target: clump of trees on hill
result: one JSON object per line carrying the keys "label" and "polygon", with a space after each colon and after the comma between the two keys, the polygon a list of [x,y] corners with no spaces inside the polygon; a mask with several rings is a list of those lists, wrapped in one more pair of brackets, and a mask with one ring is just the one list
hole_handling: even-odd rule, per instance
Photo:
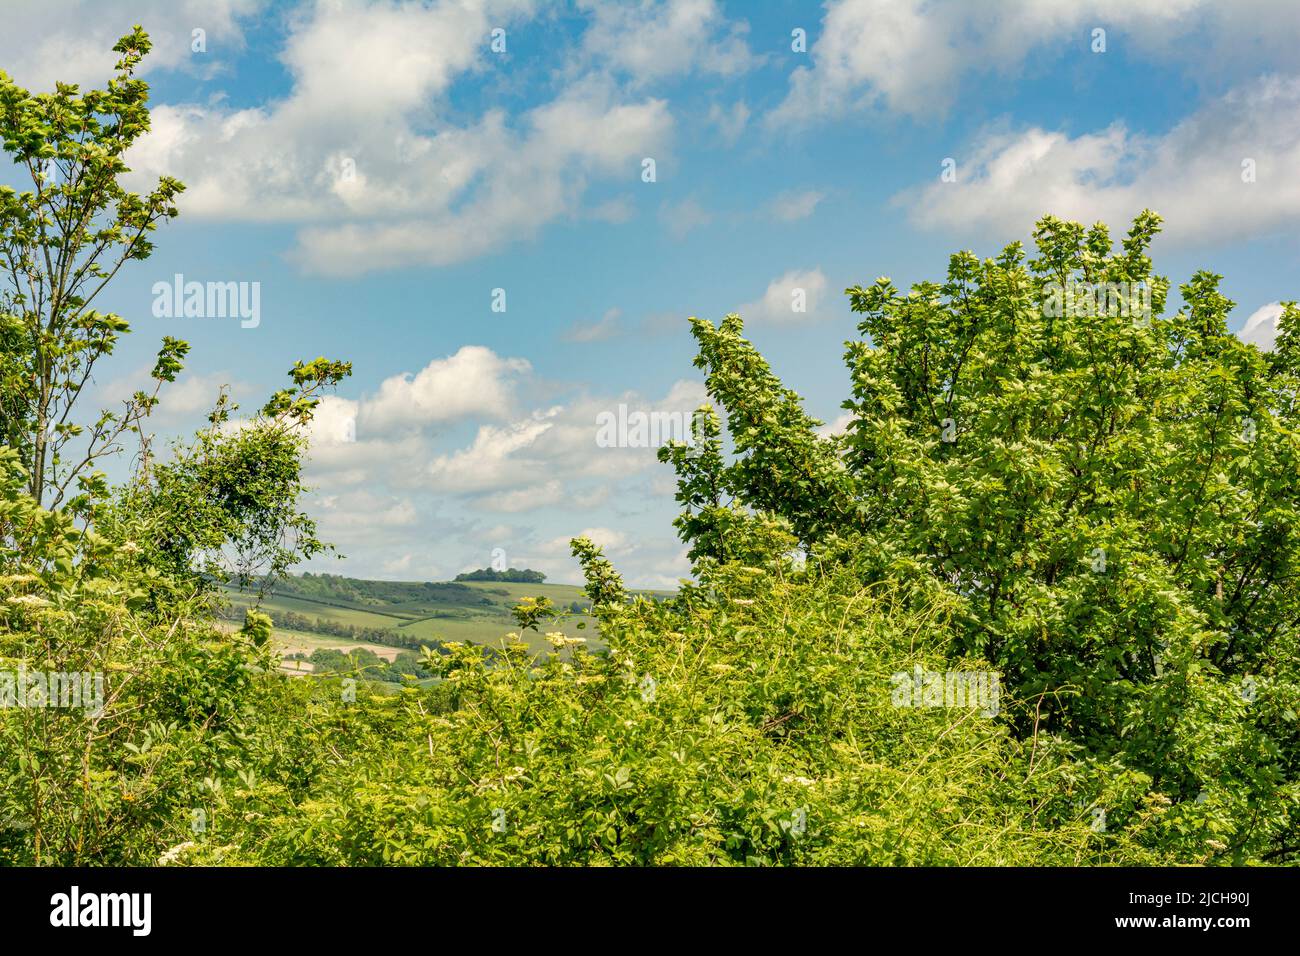
{"label": "clump of trees on hill", "polygon": [[518,569],[512,568],[500,571],[489,568],[479,569],[468,572],[457,574],[453,581],[460,582],[481,581],[538,584],[545,582],[546,576],[543,572],[527,569]]}
{"label": "clump of trees on hill", "polygon": [[[142,430],[154,397],[74,423],[80,381],[127,324],[91,309],[91,283],[110,273],[84,262],[108,248],[140,260],[154,224],[175,214],[171,179],[143,197],[120,188],[125,148],[148,127],[147,87],[132,74],[150,44],[139,29],[117,44],[122,60],[108,90],[31,95],[0,75],[0,134],[32,189],[0,189],[0,284],[0,330],[4,412],[0,466],[0,668],[101,673],[107,680],[98,708],[0,707],[0,821],[0,862],[24,864],[444,864],[1262,864],[1300,860],[1300,523],[1300,308],[1285,304],[1274,351],[1264,353],[1227,332],[1231,303],[1207,271],[1182,284],[1177,312],[1147,253],[1160,219],[1144,212],[1116,248],[1106,228],[1043,218],[1032,257],[1017,243],[990,259],[954,254],[944,279],[899,290],[887,278],[847,290],[860,335],[844,347],[852,388],[847,432],[827,437],[748,340],[740,316],[691,324],[710,397],[693,442],[661,449],[678,476],[679,530],[693,561],[694,581],[665,601],[635,595],[591,541],[573,540],[605,651],[557,629],[557,609],[544,597],[519,604],[515,632],[492,649],[455,643],[421,651],[420,667],[437,685],[349,695],[331,666],[309,678],[277,674],[267,614],[251,609],[237,633],[217,627],[220,582],[261,586],[325,546],[299,508],[302,432],[320,393],[347,374],[347,364],[318,359],[291,370],[291,383],[237,429],[222,428],[234,409],[221,401],[208,429],[162,454]],[[1058,307],[1060,288],[1147,284],[1151,313]],[[68,451],[80,441],[105,454],[126,438],[140,438],[131,479],[115,488]],[[155,373],[158,388],[174,378],[187,347],[166,339]],[[538,657],[518,635],[532,630],[558,651]]]}

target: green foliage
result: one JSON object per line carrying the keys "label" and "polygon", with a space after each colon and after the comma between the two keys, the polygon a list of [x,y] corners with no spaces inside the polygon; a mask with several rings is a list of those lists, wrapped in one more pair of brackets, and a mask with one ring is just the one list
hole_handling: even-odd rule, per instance
{"label": "green foliage", "polygon": [[[1148,859],[1129,836],[1096,835],[1078,801],[1097,799],[1104,785],[1072,769],[1064,754],[1012,741],[1000,725],[972,712],[955,719],[941,711],[901,710],[889,704],[889,667],[939,661],[947,609],[904,610],[887,591],[864,592],[846,569],[814,578],[773,565],[766,568],[729,567],[674,602],[637,601],[605,629],[611,652],[594,655],[569,642],[570,655],[536,660],[518,641],[504,640],[494,661],[463,645],[426,659],[445,678],[434,692],[408,688],[395,697],[360,696],[354,705],[317,703],[311,719],[337,750],[303,804],[258,791],[229,807],[229,819],[249,821],[236,832],[187,850],[186,862],[335,865],[574,864],[1026,864]],[[1156,825],[1158,810],[1140,806],[1133,815],[1143,828]],[[1109,789],[1137,803],[1131,789],[1112,783]]]}
{"label": "green foliage", "polygon": [[327,648],[321,648],[313,652],[307,660],[313,665],[315,674],[334,674],[353,677],[361,680],[400,684],[431,677],[432,673],[426,667],[418,655],[409,651],[399,654],[390,662],[366,648],[357,648],[349,651]]}
{"label": "green foliage", "polygon": [[28,468],[28,490],[37,501],[60,503],[96,460],[119,449],[121,436],[140,431],[140,422],[155,406],[158,386],[174,379],[188,345],[167,338],[154,371],[155,391],[135,394],[120,412],[103,411],[86,426],[71,415],[98,359],[113,352],[118,338],[130,328],[120,316],[93,309],[94,301],[126,262],[148,259],[154,249],[149,237],[159,223],[176,217],[175,199],[185,187],[167,176],[145,195],[129,192],[118,181],[129,171],[123,157],[149,126],[148,85],[132,75],[151,43],[138,26],[113,48],[122,55],[106,88],[80,93],[78,86],[58,83],[53,93],[29,94],[0,70],[0,139],[13,164],[32,178],[32,189],[20,192],[0,185],[0,364],[0,442],[18,450]]}
{"label": "green foliage", "polygon": [[479,605],[486,606],[495,603],[482,590],[455,582],[407,582],[364,580],[332,574],[307,572],[275,582],[276,594],[343,606],[357,605],[398,614],[414,613],[428,606],[457,607]]}
{"label": "green foliage", "polygon": [[[563,630],[572,595],[538,582],[512,613],[517,629],[489,647],[450,641],[385,662],[368,649],[314,651],[310,675],[281,674],[262,593],[278,584],[310,605],[393,619],[395,629],[525,589],[286,577],[293,563],[326,548],[301,508],[303,425],[350,366],[323,358],[293,366],[289,385],[243,422],[223,393],[202,432],[156,461],[140,425],[157,398],[143,393],[84,429],[70,415],[94,364],[128,327],[90,304],[123,262],[149,255],[148,232],[175,213],[173,179],[142,198],[119,187],[123,152],[148,126],[147,87],[131,74],[150,44],[140,29],[120,41],[118,73],[104,91],[28,95],[0,73],[0,131],[7,151],[33,174],[33,191],[0,190],[1,273],[31,279],[0,290],[0,691],[13,673],[98,675],[100,691],[79,706],[0,707],[0,863],[363,865],[1173,864],[1295,862],[1300,846],[1298,427],[1300,308],[1287,304],[1271,354],[1230,336],[1219,276],[1199,272],[1181,287],[1182,309],[1165,314],[1170,286],[1146,256],[1160,220],[1143,213],[1116,252],[1105,228],[1043,219],[1033,260],[1015,243],[995,259],[953,255],[946,279],[900,292],[886,279],[847,291],[862,338],[847,344],[849,431],[827,438],[746,339],[740,317],[691,324],[712,402],[697,419],[694,445],[669,445],[695,578],[670,599],[634,593],[591,540],[572,541],[601,642]],[[1151,311],[1060,309],[1060,290],[1080,284],[1146,289]],[[127,432],[140,436],[136,470],[118,489],[92,467]],[[951,700],[929,673],[998,676],[996,700]],[[220,602],[231,586],[257,588],[240,626],[222,625]],[[188,346],[166,338],[153,373],[158,387],[176,378]]]}
{"label": "green foliage", "polygon": [[273,621],[269,616],[259,611],[250,609],[246,611],[244,626],[240,629],[240,634],[250,639],[255,646],[260,647],[264,646],[270,638],[273,626]]}
{"label": "green foliage", "polygon": [[317,537],[314,519],[298,510],[297,502],[304,489],[300,464],[306,440],[298,430],[284,422],[257,418],[235,430],[223,429],[221,421],[200,432],[192,443],[173,447],[171,459],[141,471],[113,504],[100,509],[96,516],[105,533],[142,542],[153,563],[169,575],[180,579],[196,568],[205,575],[209,591],[218,583],[233,580],[241,589],[256,584],[263,588],[282,577],[289,565],[327,549]]}
{"label": "green foliage", "polygon": [[453,580],[457,582],[472,581],[495,581],[519,583],[543,583],[546,577],[544,573],[528,569],[517,569],[512,567],[506,570],[498,571],[488,568],[460,573]]}
{"label": "green foliage", "polygon": [[[76,423],[77,403],[97,361],[129,330],[125,320],[93,310],[92,302],[126,262],[150,255],[149,232],[172,216],[180,184],[165,178],[144,198],[120,187],[125,150],[148,128],[147,86],[131,74],[150,44],[139,27],[114,48],[123,56],[106,90],[81,94],[61,83],[54,94],[30,95],[0,73],[0,130],[7,153],[33,177],[33,191],[0,191],[0,309],[0,693],[0,821],[0,863],[38,864],[149,863],[181,833],[197,831],[192,820],[228,780],[253,781],[247,757],[268,732],[283,740],[285,729],[257,722],[288,689],[268,676],[278,663],[269,646],[270,619],[254,609],[236,634],[216,626],[219,581],[273,580],[298,560],[323,550],[310,517],[300,512],[302,431],[322,390],[336,384],[350,367],[323,359],[295,366],[291,394],[251,421],[231,422],[232,405],[222,396],[206,430],[156,463],[142,423],[157,402],[157,389],[176,378],[188,345],[166,337],[153,372],[155,392],[133,396],[122,413],[102,412],[87,428]],[[124,487],[112,488],[94,466],[129,433],[140,441],[134,470]],[[290,757],[271,777],[294,774],[301,761]]]}
{"label": "green foliage", "polygon": [[581,566],[586,582],[585,593],[592,603],[594,613],[598,615],[612,615],[628,599],[622,578],[603,554],[588,538],[581,537],[573,540],[572,549]]}
{"label": "green foliage", "polygon": [[28,672],[99,675],[103,683],[100,707],[83,697],[80,707],[8,706],[0,711],[0,819],[24,821],[24,828],[0,830],[0,861],[23,864],[133,863],[150,859],[162,835],[191,807],[200,806],[200,782],[238,759],[256,668],[268,664],[247,636],[223,634],[205,620],[204,608],[193,595],[158,601],[157,573],[140,548],[77,529],[69,513],[41,509],[27,492],[27,476],[13,449],[0,449],[0,675]]}
{"label": "green foliage", "polygon": [[[1192,843],[1209,840],[1228,861],[1295,854],[1300,819],[1297,646],[1300,616],[1296,406],[1299,310],[1286,306],[1276,351],[1266,355],[1226,331],[1231,303],[1218,292],[1219,277],[1202,271],[1181,288],[1183,309],[1164,316],[1169,281],[1152,273],[1146,252],[1160,220],[1144,212],[1115,253],[1105,229],[1044,218],[1036,233],[1039,257],[1027,263],[1019,243],[983,263],[968,252],[953,256],[945,283],[919,283],[903,295],[886,279],[847,290],[864,338],[846,346],[853,387],[847,436],[820,439],[792,393],[780,388],[732,315],[718,327],[692,322],[711,395],[726,411],[738,459],[724,464],[710,434],[701,460],[669,448],[687,510],[678,524],[700,568],[734,558],[738,529],[776,521],[817,557],[859,566],[864,584],[907,584],[927,599],[936,585],[960,600],[950,653],[987,658],[1014,692],[1008,721],[1019,737],[1051,735],[1079,746],[1082,757],[1149,778],[1150,799],[1171,802]],[[1148,291],[1151,311],[1053,309],[1054,290],[1111,285]],[[1233,810],[1213,820],[1207,805]]]}

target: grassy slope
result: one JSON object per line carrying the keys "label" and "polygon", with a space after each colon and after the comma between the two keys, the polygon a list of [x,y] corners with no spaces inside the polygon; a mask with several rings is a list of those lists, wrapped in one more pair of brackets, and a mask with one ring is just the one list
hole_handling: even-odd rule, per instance
{"label": "grassy slope", "polygon": [[[587,604],[582,588],[571,585],[494,582],[464,582],[465,591],[429,593],[424,584],[413,582],[383,582],[384,599],[368,596],[362,601],[332,595],[314,596],[303,595],[301,579],[293,578],[261,604],[269,612],[292,612],[309,617],[351,626],[388,629],[419,640],[475,642],[481,644],[496,644],[507,634],[518,630],[509,610],[525,597],[547,597],[564,610],[574,602]],[[391,648],[327,634],[277,628],[274,637],[281,647],[296,649],[361,645],[391,657]],[[585,615],[571,615],[558,629],[570,635],[585,636],[593,646],[599,643],[592,619]],[[233,591],[228,593],[235,619],[239,619],[252,598]],[[537,651],[549,649],[544,636],[530,633],[526,640]],[[343,586],[366,592],[371,582],[342,578]],[[577,627],[579,621],[588,624],[584,630]]]}

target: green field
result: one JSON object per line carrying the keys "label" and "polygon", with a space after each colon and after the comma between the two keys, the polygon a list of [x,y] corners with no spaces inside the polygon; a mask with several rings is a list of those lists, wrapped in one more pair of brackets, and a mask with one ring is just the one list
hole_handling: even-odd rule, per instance
{"label": "green field", "polygon": [[[581,587],[542,583],[481,582],[379,582],[325,575],[290,576],[259,604],[275,621],[274,639],[285,654],[302,653],[308,656],[316,649],[363,646],[387,658],[406,648],[388,642],[395,639],[430,645],[450,641],[497,645],[506,635],[519,630],[510,610],[526,597],[547,597],[559,608],[567,611],[576,604],[585,609],[588,602]],[[594,619],[585,613],[568,612],[563,621],[545,629],[588,638],[589,647],[601,647]],[[237,623],[256,595],[227,588],[230,620]],[[535,651],[547,651],[550,647],[543,634],[528,632],[523,638]]]}

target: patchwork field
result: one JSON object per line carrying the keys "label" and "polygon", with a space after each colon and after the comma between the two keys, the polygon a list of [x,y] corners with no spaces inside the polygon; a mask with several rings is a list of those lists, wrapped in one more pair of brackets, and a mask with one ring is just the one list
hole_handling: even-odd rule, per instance
{"label": "patchwork field", "polygon": [[[286,658],[296,653],[309,657],[317,649],[348,651],[362,647],[391,662],[399,653],[442,642],[469,642],[492,646],[519,630],[510,610],[526,597],[546,597],[565,613],[565,619],[546,629],[587,638],[590,647],[602,646],[582,588],[571,585],[500,582],[405,582],[368,581],[331,575],[291,576],[259,605],[275,622],[273,638]],[[229,619],[236,625],[256,596],[228,589]],[[535,651],[546,651],[550,646],[543,635],[529,632],[524,639]]]}

